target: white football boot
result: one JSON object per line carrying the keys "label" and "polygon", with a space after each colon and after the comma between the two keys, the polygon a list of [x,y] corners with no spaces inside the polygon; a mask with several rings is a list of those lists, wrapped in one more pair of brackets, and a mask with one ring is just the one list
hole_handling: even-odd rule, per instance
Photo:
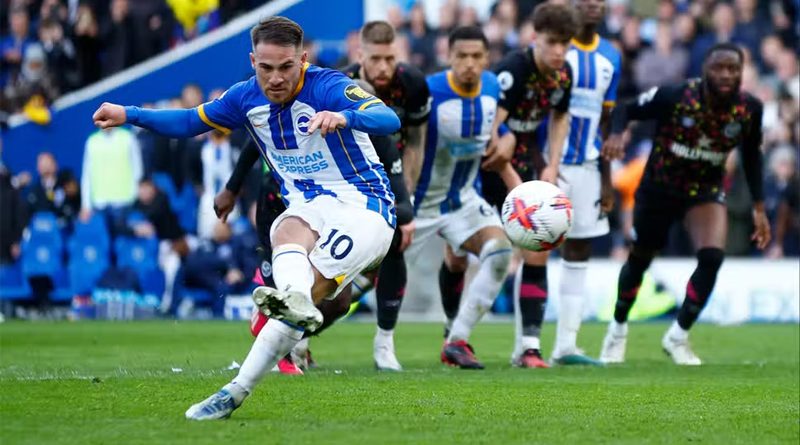
{"label": "white football boot", "polygon": [[235,409],[239,407],[248,394],[242,387],[235,383],[229,383],[216,393],[204,400],[191,406],[185,413],[186,418],[192,420],[210,420],[225,419],[229,417]]}
{"label": "white football boot", "polygon": [[620,364],[625,362],[625,358],[627,337],[627,323],[619,324],[612,320],[603,341],[601,352],[599,357],[599,361],[606,364]]}
{"label": "white football boot", "polygon": [[397,372],[402,371],[402,367],[396,357],[394,347],[393,336],[383,334],[379,331],[374,338],[373,353],[376,369],[380,371],[393,371]]}
{"label": "white football boot", "polygon": [[673,360],[676,364],[686,366],[699,366],[703,363],[692,350],[687,337],[682,339],[671,336],[669,330],[664,336],[662,340],[662,345],[663,349]]}
{"label": "white football boot", "polygon": [[271,287],[259,286],[253,292],[252,297],[255,304],[258,308],[260,312],[269,317],[286,321],[313,332],[323,323],[323,315],[315,306],[309,298],[301,293],[292,291],[280,291]]}

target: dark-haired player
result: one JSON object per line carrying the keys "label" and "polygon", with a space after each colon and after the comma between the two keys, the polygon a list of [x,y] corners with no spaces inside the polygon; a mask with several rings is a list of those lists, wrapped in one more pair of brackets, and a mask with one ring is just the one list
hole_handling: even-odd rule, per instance
{"label": "dark-haired player", "polygon": [[[538,179],[556,183],[564,145],[569,128],[569,107],[573,81],[572,73],[565,57],[577,28],[576,19],[571,7],[545,3],[536,7],[532,20],[537,33],[532,47],[510,53],[494,68],[501,91],[493,137],[482,166],[487,169],[500,171],[500,175],[483,174],[483,192],[488,201],[497,207],[501,206],[508,190],[525,181]],[[546,253],[523,251],[524,263],[521,274],[521,282],[515,286],[515,300],[519,302],[517,328],[521,327],[512,356],[512,365],[528,368],[549,367],[541,357],[539,336],[544,315],[547,294]],[[459,284],[463,279],[463,268],[452,268],[453,261],[445,263],[440,273],[440,284],[445,311],[448,318],[455,315],[460,297]],[[549,118],[548,159],[546,163],[535,141],[535,132],[545,118]],[[506,150],[498,141],[497,127],[504,121],[516,137],[516,146]]]}
{"label": "dark-haired player", "polygon": [[[482,369],[483,365],[477,360],[468,341],[473,328],[492,305],[504,281],[512,255],[511,244],[503,230],[497,210],[486,202],[475,187],[482,157],[491,138],[500,90],[495,74],[485,69],[488,63],[488,41],[479,27],[457,27],[450,33],[448,50],[450,69],[431,75],[427,79],[432,98],[432,109],[429,121],[424,163],[414,201],[417,233],[408,253],[410,263],[424,251],[424,246],[437,236],[443,237],[451,249],[464,255],[471,253],[479,259],[478,271],[465,292],[465,300],[454,319],[447,339],[441,353],[441,362],[464,369]],[[499,143],[513,149],[513,135],[503,125]]]}
{"label": "dark-haired player", "polygon": [[[424,74],[413,66],[396,60],[395,29],[386,21],[371,21],[362,26],[360,33],[359,63],[344,68],[343,72],[351,78],[368,82],[375,89],[375,95],[396,112],[402,123],[400,130],[391,137],[403,159],[391,167],[396,172],[404,172],[408,191],[412,192],[419,177],[422,161],[427,121],[430,110],[430,97]],[[376,286],[377,318],[378,326],[373,345],[373,353],[376,369],[398,371],[403,370],[395,354],[393,336],[406,286],[407,274],[403,252],[412,241],[415,225],[410,215],[403,214],[398,206],[398,228],[390,250],[385,257],[378,273]]]}
{"label": "dark-haired player", "polygon": [[216,393],[189,408],[185,417],[195,420],[227,418],[240,405],[267,373],[303,336],[305,330],[315,331],[324,320],[315,304],[340,294],[359,273],[376,268],[389,248],[396,224],[394,200],[386,174],[367,134],[391,134],[399,129],[400,121],[392,110],[339,72],[310,65],[302,48],[303,32],[299,25],[284,17],[269,17],[253,27],[250,60],[255,72],[254,76],[229,88],[220,98],[191,109],[167,110],[149,110],[104,103],[93,116],[96,125],[105,128],[131,123],[166,135],[187,137],[216,129],[224,132],[234,128],[246,128],[258,145],[280,185],[287,208],[274,222],[270,230],[273,276],[277,288],[259,287],[252,293],[256,307],[270,318],[255,340],[236,377]]}
{"label": "dark-haired player", "polygon": [[627,317],[636,297],[644,274],[657,252],[666,244],[670,227],[675,221],[683,221],[695,247],[698,264],[686,286],[686,296],[675,321],[661,340],[664,349],[678,365],[700,365],[701,361],[689,347],[688,332],[711,296],[719,268],[722,264],[727,233],[727,217],[723,187],[724,165],[729,153],[738,147],[753,202],[753,218],[755,229],[752,238],[758,248],[763,249],[770,241],[770,227],[765,213],[762,191],[762,165],[761,142],[762,104],[755,98],[741,91],[743,51],[733,44],[718,44],[710,49],[704,61],[702,78],[691,79],[680,85],[652,89],[640,95],[638,99],[617,108],[612,115],[611,134],[605,143],[612,150],[620,150],[623,144],[621,134],[631,120],[657,120],[657,126],[652,148],[641,184],[637,192],[634,213],[635,239],[632,250],[620,273],[615,314],[604,340],[600,359],[607,363],[624,363],[627,334]]}
{"label": "dark-haired player", "polygon": [[[403,370],[395,355],[393,335],[406,285],[406,267],[403,252],[412,240],[414,231],[413,215],[407,198],[409,194],[395,179],[397,175],[405,176],[406,187],[412,189],[417,180],[421,166],[425,130],[430,107],[428,88],[422,73],[410,65],[396,62],[395,33],[391,25],[381,20],[365,23],[361,30],[360,64],[351,65],[342,71],[358,82],[367,82],[377,96],[395,111],[401,121],[401,128],[391,136],[390,148],[382,136],[373,142],[389,176],[397,201],[397,229],[389,251],[384,259],[378,272],[376,291],[378,327],[374,342],[373,353],[376,369],[398,371]],[[267,194],[260,197],[258,214],[264,216],[265,223],[281,212],[281,202],[273,198],[278,192],[267,178],[262,188]],[[283,373],[298,374],[295,364],[303,368],[309,358],[307,340],[303,340],[293,351],[294,363],[289,359],[279,362],[279,368]],[[344,301],[337,299],[337,303],[324,303],[329,307],[321,308],[327,320],[346,314],[348,299]],[[226,190],[217,199],[226,209],[232,209],[238,187],[233,194]],[[256,159],[252,154],[241,158],[235,174],[243,175]],[[250,328],[255,336],[267,319],[262,315],[256,313]],[[268,243],[262,243],[263,250],[270,250]],[[262,267],[261,275],[270,269]],[[243,169],[240,164],[248,162]],[[234,183],[241,185],[241,179]]]}

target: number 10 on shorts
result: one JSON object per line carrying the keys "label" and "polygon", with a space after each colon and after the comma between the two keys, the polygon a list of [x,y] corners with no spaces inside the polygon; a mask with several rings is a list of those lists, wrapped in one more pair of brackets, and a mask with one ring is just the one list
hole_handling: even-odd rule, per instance
{"label": "number 10 on shorts", "polygon": [[323,243],[318,247],[323,250],[330,244],[330,253],[331,257],[337,260],[344,259],[351,251],[353,247],[353,241],[350,236],[343,234],[337,236],[339,229],[332,229],[324,243]]}

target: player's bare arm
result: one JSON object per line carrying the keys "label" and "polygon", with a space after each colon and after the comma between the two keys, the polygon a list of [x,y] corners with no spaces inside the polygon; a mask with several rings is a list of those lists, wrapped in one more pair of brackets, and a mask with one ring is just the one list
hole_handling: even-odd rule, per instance
{"label": "player's bare arm", "polygon": [[548,133],[550,136],[548,143],[549,156],[548,157],[548,164],[543,170],[541,176],[541,180],[557,184],[558,172],[562,156],[564,143],[569,130],[570,114],[567,112],[561,112],[552,110]]}
{"label": "player's bare arm", "polygon": [[409,192],[413,194],[419,178],[424,158],[425,134],[427,130],[427,123],[423,123],[417,126],[409,126],[407,132],[407,140],[405,150],[403,154],[403,167],[405,171],[405,180]]}
{"label": "player's bare arm", "polygon": [[508,145],[499,145],[499,126],[507,120],[509,113],[505,108],[498,106],[496,112],[496,116],[493,123],[492,136],[486,150],[486,155],[481,167],[487,170],[501,172],[510,161],[513,155],[514,149],[514,144]]}

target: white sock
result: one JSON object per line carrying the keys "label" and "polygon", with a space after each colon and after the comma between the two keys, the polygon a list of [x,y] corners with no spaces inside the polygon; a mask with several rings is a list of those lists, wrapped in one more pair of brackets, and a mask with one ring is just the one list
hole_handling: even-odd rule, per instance
{"label": "white sock", "polygon": [[609,332],[613,335],[619,337],[623,337],[627,336],[628,331],[628,327],[627,323],[619,323],[615,320],[611,320],[609,327]]}
{"label": "white sock", "polygon": [[394,331],[393,329],[387,330],[377,327],[376,337],[391,339],[393,338]]}
{"label": "white sock", "polygon": [[283,291],[289,290],[299,292],[307,296],[311,300],[311,289],[314,283],[314,273],[310,262],[308,259],[308,252],[303,246],[296,244],[284,244],[277,247],[273,250],[272,261],[273,276],[277,289]]}
{"label": "white sock", "polygon": [[560,282],[559,306],[557,324],[555,347],[554,355],[558,356],[573,353],[577,350],[577,335],[582,321],[586,274],[588,262],[570,262],[562,259],[562,266]]}
{"label": "white sock", "polygon": [[533,336],[521,336],[520,341],[520,354],[526,350],[531,349],[540,349],[540,338]]}
{"label": "white sock", "polygon": [[250,394],[265,374],[275,366],[279,360],[287,354],[303,336],[303,331],[292,327],[278,320],[270,319],[261,330],[235,378],[231,382],[239,385]]}
{"label": "white sock", "polygon": [[449,335],[448,342],[460,340],[467,341],[473,328],[485,313],[489,311],[501,288],[511,259],[512,250],[510,244],[507,240],[492,239],[486,242],[481,250],[480,259],[480,265],[476,274],[466,291],[465,299],[462,304],[454,321]]}
{"label": "white sock", "polygon": [[298,356],[302,356],[303,357],[307,355],[309,347],[309,339],[310,338],[306,337],[297,342],[295,346],[292,349],[292,353]]}
{"label": "white sock", "polygon": [[676,320],[670,327],[668,331],[668,336],[672,339],[680,341],[684,341],[688,339],[689,331],[685,330],[679,326],[678,322]]}
{"label": "white sock", "polygon": [[522,269],[525,263],[521,261],[516,271],[514,278],[513,291],[514,319],[514,326],[515,330],[514,335],[514,347],[512,353],[512,359],[518,357],[524,350],[522,346],[522,323],[521,310],[519,300],[520,300],[519,296],[522,277]]}

